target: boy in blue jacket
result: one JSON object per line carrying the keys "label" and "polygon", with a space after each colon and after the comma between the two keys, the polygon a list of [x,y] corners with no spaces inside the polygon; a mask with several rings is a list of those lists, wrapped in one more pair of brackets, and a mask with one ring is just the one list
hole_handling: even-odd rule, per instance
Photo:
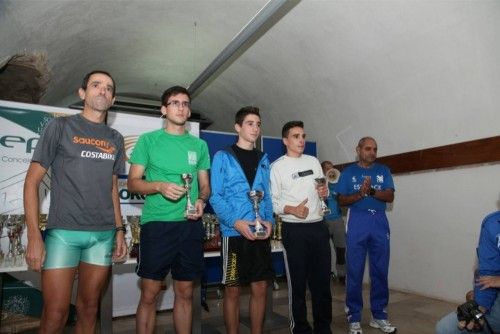
{"label": "boy in blue jacket", "polygon": [[[272,231],[273,219],[272,201],[270,195],[270,173],[269,162],[266,154],[255,148],[255,143],[260,136],[261,121],[258,107],[247,106],[237,112],[235,118],[235,129],[238,134],[238,142],[216,153],[213,160],[211,171],[211,182],[212,194],[210,198],[210,203],[218,217],[222,236],[222,244],[223,274],[222,283],[225,287],[223,306],[224,319],[227,333],[238,333],[239,323],[239,300],[241,285],[249,282],[251,289],[251,295],[249,303],[249,308],[252,333],[262,333],[266,301],[267,281],[274,277],[272,262],[270,241],[269,237]],[[255,225],[256,217],[253,203],[248,195],[251,190],[261,191],[263,196],[259,204],[259,211],[260,221],[264,228],[266,234],[262,237],[255,237]]]}

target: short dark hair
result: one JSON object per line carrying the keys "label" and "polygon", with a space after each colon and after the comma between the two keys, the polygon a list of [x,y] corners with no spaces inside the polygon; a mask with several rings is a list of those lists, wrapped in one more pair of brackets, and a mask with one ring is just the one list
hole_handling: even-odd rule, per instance
{"label": "short dark hair", "polygon": [[361,138],[358,143],[358,146],[356,147],[363,147],[365,143],[366,140],[371,140],[375,142],[376,143],[375,139],[374,138],[369,136],[364,136],[366,137]]}
{"label": "short dark hair", "polygon": [[304,128],[304,123],[301,121],[289,121],[283,126],[282,131],[282,138],[286,138],[288,135],[290,129],[296,127]]}
{"label": "short dark hair", "polygon": [[114,98],[116,91],[116,87],[115,82],[113,78],[110,74],[109,72],[101,70],[95,70],[86,74],[83,79],[81,87],[84,91],[87,89],[89,78],[94,74],[103,74],[107,76],[112,80],[113,86],[113,90],[112,94]]}
{"label": "short dark hair", "polygon": [[236,113],[235,118],[235,124],[242,126],[244,120],[247,115],[252,114],[256,115],[260,118],[259,108],[257,107],[251,106],[247,106],[242,108]]}
{"label": "short dark hair", "polygon": [[161,102],[164,107],[168,103],[168,99],[172,96],[180,94],[184,94],[188,96],[189,100],[190,103],[191,101],[191,96],[187,89],[181,86],[173,86],[164,91],[161,97]]}
{"label": "short dark hair", "polygon": [[334,166],[332,162],[328,160],[324,160],[326,161],[321,162],[321,166],[323,170],[325,169],[327,165],[331,165]]}

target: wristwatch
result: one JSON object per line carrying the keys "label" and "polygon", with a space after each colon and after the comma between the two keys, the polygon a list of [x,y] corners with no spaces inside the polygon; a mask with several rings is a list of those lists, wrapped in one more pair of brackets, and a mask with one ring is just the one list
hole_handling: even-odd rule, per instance
{"label": "wristwatch", "polygon": [[369,196],[370,194],[370,196],[374,196],[376,192],[377,191],[373,188],[370,188]]}

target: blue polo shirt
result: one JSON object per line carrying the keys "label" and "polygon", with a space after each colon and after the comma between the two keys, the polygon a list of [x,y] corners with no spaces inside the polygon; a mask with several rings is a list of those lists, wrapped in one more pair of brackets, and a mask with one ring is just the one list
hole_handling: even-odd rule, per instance
{"label": "blue polo shirt", "polygon": [[[335,194],[346,195],[350,195],[359,192],[363,183],[365,177],[371,177],[371,187],[377,190],[395,189],[391,173],[388,167],[381,164],[375,163],[368,168],[360,167],[357,163],[353,163],[345,168],[342,172],[335,190]],[[369,196],[351,204],[348,208],[358,210],[370,210],[385,211],[386,207],[386,203],[370,196]]]}

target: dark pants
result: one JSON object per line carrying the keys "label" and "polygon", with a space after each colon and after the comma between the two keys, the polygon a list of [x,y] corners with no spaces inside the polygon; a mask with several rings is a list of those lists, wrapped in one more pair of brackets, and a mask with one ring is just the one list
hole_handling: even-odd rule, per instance
{"label": "dark pants", "polygon": [[[331,333],[330,325],[332,320],[332,299],[330,287],[330,275],[331,257],[328,228],[324,222],[310,223],[285,223],[283,225],[282,235],[289,290],[289,301],[291,305],[290,320],[290,328],[293,333]],[[313,330],[307,320],[306,297],[306,286],[308,286],[311,294],[313,321],[314,319]]]}

